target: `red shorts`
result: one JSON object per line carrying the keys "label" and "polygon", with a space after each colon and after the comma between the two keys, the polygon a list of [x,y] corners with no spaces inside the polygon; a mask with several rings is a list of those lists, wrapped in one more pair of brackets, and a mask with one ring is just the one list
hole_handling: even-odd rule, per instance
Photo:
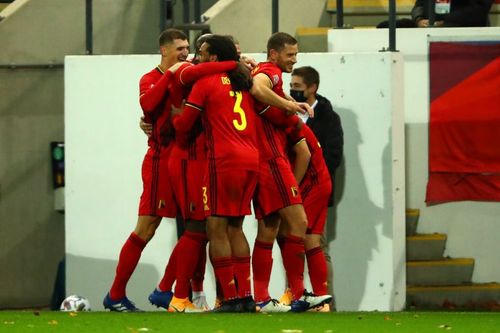
{"label": "red shorts", "polygon": [[174,196],[184,220],[197,220],[201,221],[205,220],[207,206],[203,202],[204,187],[204,178],[207,171],[207,160],[194,160],[171,158],[168,164],[168,172],[171,180]]}
{"label": "red shorts", "polygon": [[283,157],[277,157],[277,158],[261,161],[260,165],[257,185],[254,198],[254,208],[257,219],[261,219],[270,214],[276,212],[281,209],[296,204],[301,204],[302,201],[295,178],[291,169],[291,165],[287,159]]}
{"label": "red shorts", "polygon": [[139,210],[139,216],[158,216],[176,218],[177,210],[170,182],[167,171],[167,166],[170,153],[170,147],[165,148],[149,147],[143,162],[142,167],[143,192],[140,199]]}
{"label": "red shorts", "polygon": [[331,181],[327,181],[312,185],[313,184],[301,184],[300,188],[305,212],[308,220],[308,224],[306,234],[323,234],[324,228],[326,222],[328,206],[328,202],[331,195]]}
{"label": "red shorts", "polygon": [[258,175],[257,171],[234,169],[236,170],[218,171],[207,174],[208,194],[208,204],[211,213],[206,215],[235,217],[251,215],[251,201],[255,191]]}

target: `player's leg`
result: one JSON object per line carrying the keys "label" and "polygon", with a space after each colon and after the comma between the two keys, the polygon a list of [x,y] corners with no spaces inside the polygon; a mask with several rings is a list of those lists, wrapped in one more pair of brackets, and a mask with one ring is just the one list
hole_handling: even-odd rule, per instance
{"label": "player's leg", "polygon": [[229,218],[228,229],[228,236],[231,244],[233,265],[237,288],[238,296],[240,298],[243,309],[246,312],[255,312],[255,303],[252,296],[251,284],[250,261],[250,249],[242,227],[244,218],[243,216],[241,217],[237,217]]}
{"label": "player's leg", "polygon": [[[225,217],[211,216],[207,218],[207,235],[209,242],[209,252],[212,259],[215,275],[221,286],[223,292],[224,302],[231,301],[237,299],[237,293],[234,278],[234,270],[232,260],[232,256],[231,245],[228,237],[227,230],[228,221]],[[225,305],[223,304],[219,309]]]}
{"label": "player's leg", "polygon": [[324,295],[328,294],[327,272],[326,259],[323,252],[321,245],[321,234],[306,234],[305,244],[306,256],[309,274],[314,294],[319,295]]}
{"label": "player's leg", "polygon": [[129,280],[137,265],[144,248],[154,235],[156,230],[160,223],[162,218],[157,216],[139,216],[134,232],[132,232],[121,249],[114,279],[112,286],[104,301],[104,307],[113,311],[136,311],[137,309],[126,297],[126,287]]}
{"label": "player's leg", "polygon": [[258,219],[258,225],[257,234],[252,255],[252,266],[254,290],[254,296],[256,303],[261,303],[269,301],[271,298],[268,289],[273,263],[272,249],[279,227],[280,222],[279,215],[275,214],[271,214],[264,219]]}
{"label": "player's leg", "polygon": [[272,250],[275,239],[279,229],[280,219],[278,213],[267,215],[264,219],[258,219],[258,229],[253,251],[252,256],[252,265],[254,289],[254,296],[257,307],[257,311],[269,313],[274,312],[286,312],[290,311],[290,307],[281,305],[276,299],[271,298],[268,289],[273,263]]}
{"label": "player's leg", "polygon": [[282,239],[282,254],[283,264],[286,272],[287,278],[294,300],[300,299],[304,291],[304,284],[303,279],[305,250],[304,247],[304,241],[307,224],[307,218],[304,210],[302,204],[296,204],[284,208],[280,210],[280,215],[287,228],[287,232]]}
{"label": "player's leg", "polygon": [[203,287],[205,273],[206,263],[206,249],[208,241],[206,235],[206,221],[190,221],[194,223],[188,223],[185,228],[191,232],[198,233],[203,233],[205,236],[203,241],[199,247],[199,251],[197,255],[197,261],[194,267],[194,271],[191,277],[192,303],[197,307],[201,309],[208,310],[209,308],[204,291],[204,285]]}
{"label": "player's leg", "polygon": [[206,241],[206,236],[204,228],[206,222],[202,221],[187,220],[186,223],[186,229],[176,246],[178,252],[182,259],[178,258],[176,268],[176,282],[174,295],[168,309],[171,312],[198,312],[203,310],[196,307],[189,299],[190,281],[193,276],[199,259],[200,253],[205,247]]}

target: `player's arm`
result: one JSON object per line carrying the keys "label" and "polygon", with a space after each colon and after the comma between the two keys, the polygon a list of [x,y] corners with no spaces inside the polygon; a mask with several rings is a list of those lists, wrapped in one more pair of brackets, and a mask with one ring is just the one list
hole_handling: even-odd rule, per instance
{"label": "player's arm", "polygon": [[259,73],[253,77],[253,85],[250,91],[253,96],[262,103],[264,104],[273,106],[283,110],[289,115],[292,115],[298,113],[304,113],[306,112],[313,116],[314,113],[311,107],[306,103],[300,103],[288,100],[278,95],[272,90],[273,86],[271,79],[267,75],[263,73]]}
{"label": "player's arm", "polygon": [[183,64],[181,63],[177,63],[169,68],[156,83],[152,82],[146,78],[141,79],[140,86],[140,104],[142,109],[145,113],[149,113],[154,112],[156,108],[160,105],[164,98],[167,93],[169,85],[174,79],[174,74],[178,68]]}
{"label": "player's arm", "polygon": [[172,121],[175,131],[180,134],[183,135],[190,131],[200,114],[203,110],[203,106],[205,103],[205,99],[207,92],[205,80],[202,80],[195,83],[189,96],[188,100],[183,107],[181,112],[179,113],[180,110],[172,106]]}
{"label": "player's arm", "polygon": [[199,116],[202,109],[201,107],[191,104],[187,102],[182,109],[176,108],[172,106],[172,116],[173,116],[172,120],[174,128],[176,131],[176,133],[184,134],[190,131]]}
{"label": "player's arm", "polygon": [[189,66],[182,68],[179,74],[180,82],[185,86],[190,86],[194,82],[201,78],[201,77],[214,74],[227,72],[233,70],[237,67],[238,62],[234,61],[224,61],[220,62],[209,62],[201,63],[197,65],[193,66]]}
{"label": "player's arm", "polygon": [[298,116],[296,115],[287,116],[282,110],[272,106],[269,106],[264,109],[258,112],[260,116],[269,121],[274,125],[279,128],[283,129],[291,127],[300,129],[302,122]]}
{"label": "player's arm", "polygon": [[293,146],[293,150],[295,154],[295,162],[293,172],[298,185],[300,184],[304,177],[308,168],[311,156],[307,143],[305,138],[303,138]]}

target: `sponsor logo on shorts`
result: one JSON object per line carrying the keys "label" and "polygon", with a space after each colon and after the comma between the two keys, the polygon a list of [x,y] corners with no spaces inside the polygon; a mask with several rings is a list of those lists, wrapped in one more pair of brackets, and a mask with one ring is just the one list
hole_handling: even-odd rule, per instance
{"label": "sponsor logo on shorts", "polygon": [[165,200],[161,199],[160,199],[158,203],[158,209],[164,208],[166,205],[166,204]]}
{"label": "sponsor logo on shorts", "polygon": [[294,186],[292,187],[291,188],[291,192],[293,197],[297,197],[298,195],[298,189]]}

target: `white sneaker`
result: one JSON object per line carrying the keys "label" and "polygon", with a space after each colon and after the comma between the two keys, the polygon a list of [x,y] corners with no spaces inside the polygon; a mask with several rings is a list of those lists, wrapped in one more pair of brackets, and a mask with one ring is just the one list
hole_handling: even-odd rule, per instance
{"label": "white sneaker", "polygon": [[323,304],[328,303],[332,300],[332,296],[330,295],[325,295],[317,296],[312,293],[306,291],[305,290],[303,295],[299,300],[309,303],[308,309],[310,309],[322,306]]}
{"label": "white sneaker", "polygon": [[208,311],[209,309],[208,303],[207,303],[205,294],[203,293],[205,292],[193,292],[193,295],[192,302],[196,307],[205,310],[203,311]]}
{"label": "white sneaker", "polygon": [[280,304],[279,300],[274,299],[270,299],[269,301],[257,303],[256,306],[257,312],[269,313],[288,312],[291,310],[291,307],[287,305]]}

